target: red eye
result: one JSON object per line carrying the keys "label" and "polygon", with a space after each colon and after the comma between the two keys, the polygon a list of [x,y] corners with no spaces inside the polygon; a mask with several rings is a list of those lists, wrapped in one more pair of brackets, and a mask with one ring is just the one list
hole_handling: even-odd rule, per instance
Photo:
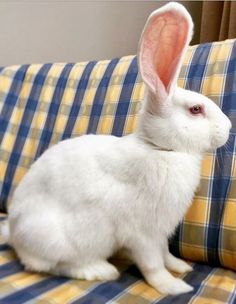
{"label": "red eye", "polygon": [[189,109],[191,113],[191,114],[195,115],[203,113],[203,110],[201,106],[200,105],[196,105],[194,106]]}

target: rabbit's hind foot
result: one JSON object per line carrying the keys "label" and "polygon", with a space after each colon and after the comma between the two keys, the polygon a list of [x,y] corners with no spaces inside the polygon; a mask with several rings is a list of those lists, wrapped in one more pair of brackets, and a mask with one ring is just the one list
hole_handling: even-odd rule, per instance
{"label": "rabbit's hind foot", "polygon": [[119,277],[119,273],[115,266],[106,261],[97,261],[83,266],[70,263],[60,263],[54,268],[53,273],[77,279],[83,279],[91,281],[96,280],[106,281],[115,280]]}

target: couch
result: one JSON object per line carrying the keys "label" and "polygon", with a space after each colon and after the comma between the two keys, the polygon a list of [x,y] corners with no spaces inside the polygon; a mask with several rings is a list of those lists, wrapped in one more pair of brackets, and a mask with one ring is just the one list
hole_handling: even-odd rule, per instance
{"label": "couch", "polygon": [[[236,172],[235,153],[236,109],[236,40],[227,40],[222,42],[209,43],[189,47],[183,63],[179,79],[179,86],[205,94],[218,104],[231,120],[233,126],[226,146],[205,155],[202,167],[201,182],[195,196],[191,207],[170,241],[170,250],[193,265],[195,271],[180,276],[195,288],[193,292],[177,296],[168,296],[160,294],[146,283],[137,268],[130,261],[113,257],[112,262],[116,264],[122,273],[118,281],[104,282],[91,282],[30,272],[25,271],[14,252],[0,236],[0,304],[36,303],[40,304],[79,303],[93,304],[112,303],[121,304],[134,303],[141,304],[156,303],[165,304],[169,303],[180,304],[190,303],[205,304],[236,303]],[[127,56],[111,60],[69,63],[27,64],[0,68],[0,212],[0,221],[7,217],[7,208],[15,188],[34,161],[49,147],[64,139],[90,133],[123,136],[132,132],[136,124],[138,111],[144,95],[145,87],[138,73],[136,56]]]}

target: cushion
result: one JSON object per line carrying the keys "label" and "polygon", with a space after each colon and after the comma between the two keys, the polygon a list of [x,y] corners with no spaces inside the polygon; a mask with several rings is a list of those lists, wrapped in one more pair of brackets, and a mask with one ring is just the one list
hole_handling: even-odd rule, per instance
{"label": "cushion", "polygon": [[[178,275],[194,287],[194,291],[178,296],[165,296],[159,293],[148,285],[143,279],[141,274],[136,267],[125,261],[117,260],[112,261],[122,273],[118,280],[104,283],[96,281],[72,280],[68,278],[51,276],[45,274],[33,273],[25,271],[13,251],[5,244],[0,234],[0,304],[21,304],[25,303],[44,304],[106,304],[110,303],[119,304],[155,304],[185,304],[189,303],[210,304],[235,303],[236,293],[235,294],[236,273],[229,270],[192,263],[194,271],[184,275]],[[5,219],[5,214],[0,214],[0,221]]]}
{"label": "cushion", "polygon": [[[69,137],[79,136],[86,133],[111,134],[120,136],[131,133],[135,126],[139,107],[144,95],[144,86],[138,74],[137,61],[135,56],[128,56],[123,58],[105,61],[70,64],[61,64],[25,65],[2,68],[0,73],[0,206],[2,211],[6,211],[6,204],[10,202],[13,191],[32,163],[36,159],[50,146]],[[201,92],[214,100],[230,118],[233,124],[232,131],[227,146],[220,149],[215,153],[207,154],[203,162],[201,183],[194,199],[192,206],[171,242],[171,249],[175,254],[194,261],[206,262],[212,265],[221,265],[235,269],[236,235],[236,218],[234,182],[235,171],[234,158],[235,127],[234,120],[235,99],[236,43],[234,39],[223,42],[207,44],[190,47],[184,61],[179,80],[179,85],[186,88]]]}
{"label": "cushion", "polygon": [[221,265],[232,269],[236,269],[236,215],[235,152],[235,136],[236,126],[235,122],[236,96],[236,40],[227,40],[223,42],[210,43],[191,47],[184,61],[179,81],[179,85],[204,94],[213,100],[231,120],[232,127],[229,139],[226,145],[213,153],[206,154],[203,162],[201,174],[201,182],[192,204],[182,224],[180,225],[171,245],[171,249],[178,255],[182,256],[187,259],[206,262],[211,265]]}
{"label": "cushion", "polygon": [[183,304],[192,303],[213,304],[234,303],[235,297],[236,274],[232,271],[220,268],[216,268],[206,265],[192,264],[194,271],[190,274],[184,276],[184,280],[189,284],[195,287],[193,292],[178,296],[165,296],[159,293],[148,285],[143,279],[136,267],[124,264],[117,261],[113,261],[122,273],[120,278],[116,281],[107,282],[72,280],[68,278],[51,276],[44,274],[25,272],[13,252],[4,250],[1,254],[4,258],[0,266],[0,303],[5,304],[21,304],[25,303],[48,304],[104,304],[109,303],[122,304],[133,303],[148,304]]}

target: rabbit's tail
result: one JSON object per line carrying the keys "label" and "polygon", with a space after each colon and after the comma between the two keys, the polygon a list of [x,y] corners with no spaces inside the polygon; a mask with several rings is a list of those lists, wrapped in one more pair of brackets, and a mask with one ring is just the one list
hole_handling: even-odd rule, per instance
{"label": "rabbit's tail", "polygon": [[10,233],[9,224],[8,220],[6,220],[0,223],[0,232],[3,237],[4,240],[9,244],[10,244]]}

